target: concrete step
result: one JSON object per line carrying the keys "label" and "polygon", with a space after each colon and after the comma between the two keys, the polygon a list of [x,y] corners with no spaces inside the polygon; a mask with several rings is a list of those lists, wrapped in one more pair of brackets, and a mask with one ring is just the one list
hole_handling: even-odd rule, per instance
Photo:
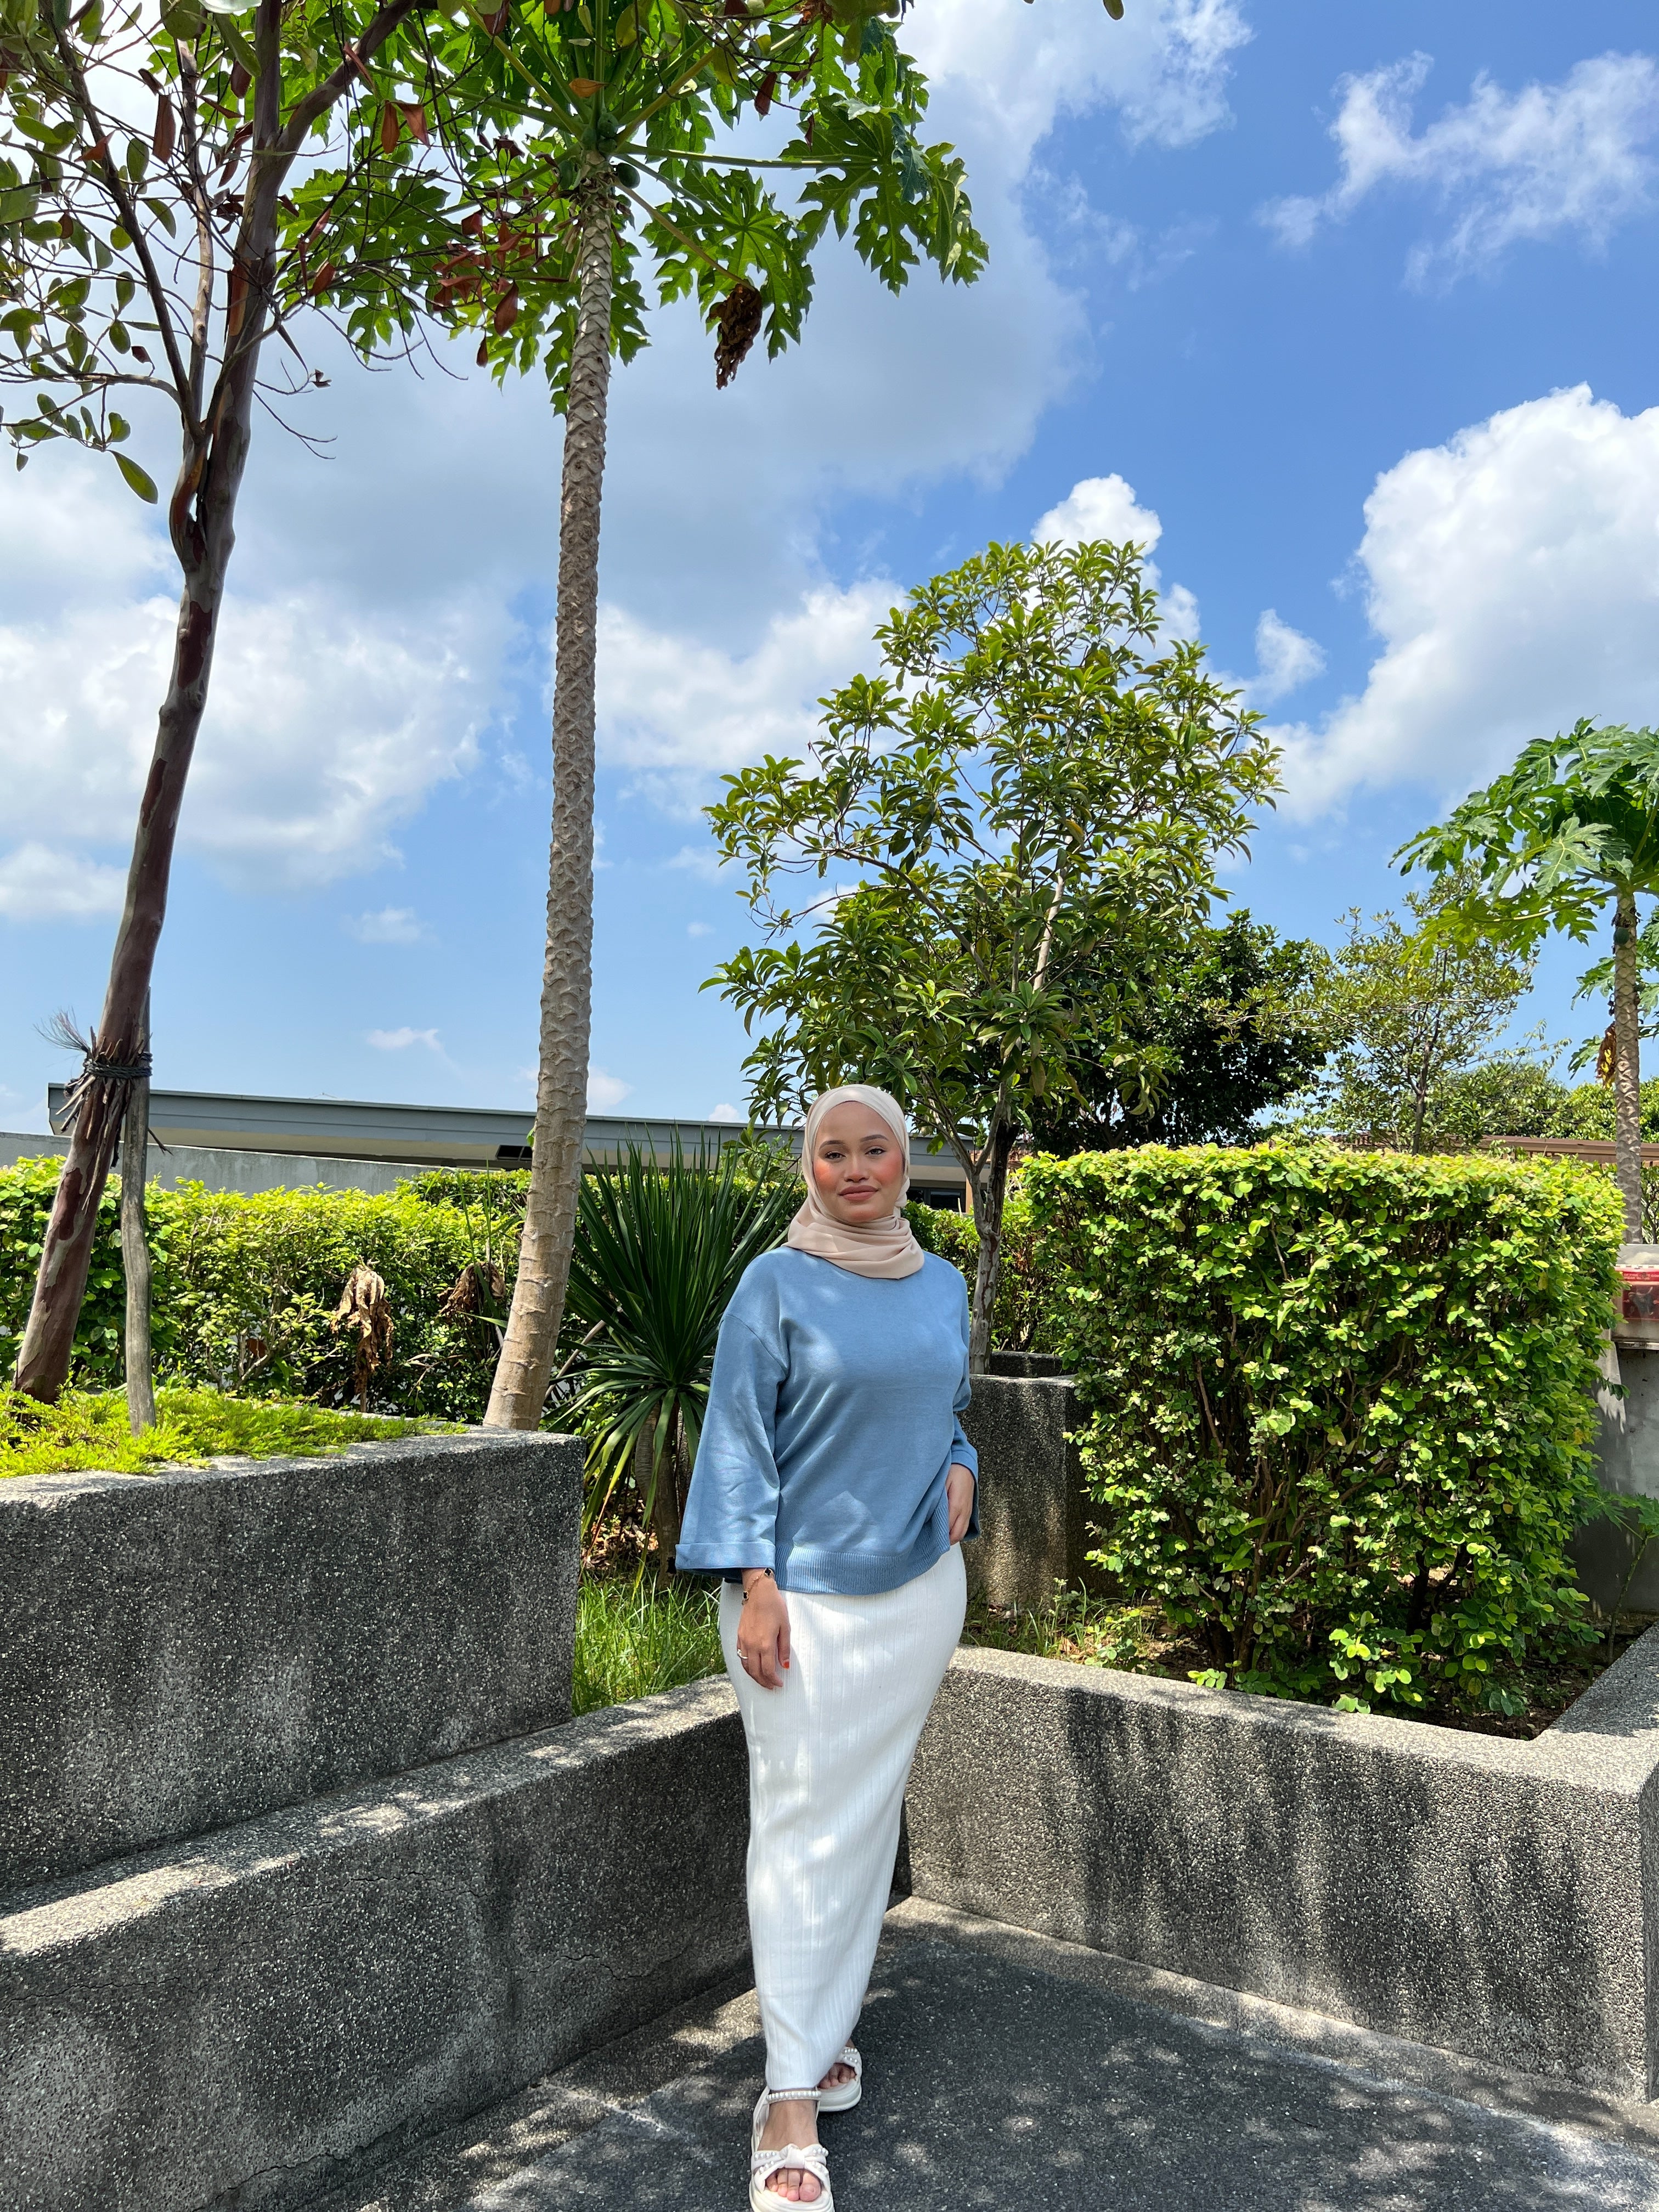
{"label": "concrete step", "polygon": [[729,1975],[747,1955],[743,1881],[748,1787],[742,1735],[730,1688],[722,1680],[607,1711],[25,1891],[0,1907],[0,2204],[8,2212],[278,2212],[352,2170],[362,2154],[480,2109]]}

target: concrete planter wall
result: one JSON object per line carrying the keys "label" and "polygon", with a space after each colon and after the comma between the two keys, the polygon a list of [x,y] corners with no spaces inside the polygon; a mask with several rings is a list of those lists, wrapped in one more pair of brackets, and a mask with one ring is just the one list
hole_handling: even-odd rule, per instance
{"label": "concrete planter wall", "polygon": [[1649,2099],[1659,2084],[1659,1637],[1653,1631],[1537,1741],[1516,1742],[988,1651],[959,1653],[926,1731],[906,1806],[911,1879],[920,1895],[1185,1975],[1531,2072],[1564,2076],[1628,2099]]}
{"label": "concrete planter wall", "polygon": [[964,1547],[970,1590],[1001,1607],[1032,1609],[1051,1595],[1056,1580],[1074,1585],[1089,1579],[1085,1501],[1078,1453],[1068,1435],[1079,1419],[1072,1380],[1065,1376],[993,1374],[974,1377],[972,1401],[963,1418],[963,1427],[980,1455],[980,1538]]}
{"label": "concrete planter wall", "polygon": [[0,1599],[7,1690],[0,1704],[0,1893],[568,1718],[578,1558],[580,1447],[539,1436],[472,1434],[363,1445],[338,1458],[244,1462],[140,1476],[66,1475],[0,1482]]}
{"label": "concrete planter wall", "polygon": [[298,2204],[347,2173],[366,2146],[457,2120],[671,2007],[741,1966],[748,1949],[744,1887],[747,1784],[742,1733],[728,1686],[715,1682],[611,1711],[102,1868],[0,1906],[0,2203],[10,2212],[269,2212]]}
{"label": "concrete planter wall", "polygon": [[727,1975],[745,1956],[746,1766],[734,1702],[722,1684],[568,1723],[582,1450],[572,1438],[477,1436],[362,1446],[343,1460],[273,1462],[155,1477],[53,1478],[0,1485],[0,1564],[9,1686],[0,1711],[0,2197],[8,2212],[265,2212],[299,2203],[347,2171],[368,2145],[464,2116]]}

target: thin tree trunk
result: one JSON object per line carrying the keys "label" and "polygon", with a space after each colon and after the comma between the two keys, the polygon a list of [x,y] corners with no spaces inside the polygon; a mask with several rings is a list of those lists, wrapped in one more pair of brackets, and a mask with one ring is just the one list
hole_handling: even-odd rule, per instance
{"label": "thin tree trunk", "polygon": [[554,792],[535,1133],[526,1218],[513,1301],[485,1420],[490,1425],[530,1431],[542,1417],[562,1319],[574,1240],[586,1118],[591,1002],[596,635],[599,552],[608,393],[615,201],[607,174],[599,170],[578,191],[581,227],[578,321],[572,354],[562,466],[553,728]]}
{"label": "thin tree trunk", "polygon": [[1616,1173],[1624,1203],[1626,1240],[1636,1243],[1644,1241],[1641,1150],[1641,1116],[1637,938],[1638,922],[1634,891],[1621,885],[1617,896],[1613,934],[1613,1014],[1615,1031],[1614,1091]]}
{"label": "thin tree trunk", "polygon": [[969,1374],[983,1374],[989,1370],[993,1316],[1000,1279],[1002,1260],[1002,1230],[1010,1155],[1013,1146],[1015,1131],[999,1116],[994,1117],[981,1167],[971,1185],[979,1245],[970,1322]]}
{"label": "thin tree trunk", "polygon": [[147,1009],[155,951],[162,927],[184,790],[205,705],[226,574],[234,541],[234,511],[246,467],[256,377],[275,264],[276,199],[289,162],[258,158],[278,137],[280,123],[279,0],[260,0],[255,31],[264,60],[255,95],[254,162],[247,208],[228,277],[229,291],[223,334],[225,363],[210,416],[198,437],[186,428],[183,461],[168,509],[171,538],[185,576],[168,685],[137,820],[123,914],[118,928],[103,1007],[77,1085],[70,1146],[47,1225],[16,1374],[18,1389],[47,1402],[55,1401],[65,1383],[88,1270],[100,1203],[117,1144],[136,1066],[147,1039]]}
{"label": "thin tree trunk", "polygon": [[[152,1365],[151,1316],[152,1270],[146,1232],[145,1188],[150,1086],[149,1075],[140,1075],[131,1086],[121,1130],[119,1158],[121,1177],[120,1232],[125,1284],[125,1382],[130,1428],[136,1436],[155,1425],[155,1413]],[[149,1004],[145,1002],[143,1051],[149,1053]]]}
{"label": "thin tree trunk", "polygon": [[138,816],[123,915],[118,929],[103,1008],[78,1085],[70,1146],[45,1235],[32,1305],[18,1363],[17,1388],[47,1402],[56,1401],[68,1377],[72,1344],[84,1295],[99,1206],[119,1134],[132,1078],[146,1042],[144,1012],[166,908],[172,860],[185,784],[205,703],[215,635],[232,541],[231,514],[241,474],[241,456],[226,457],[230,482],[222,485],[211,556],[188,574],[181,600],[168,692],[161,709],[155,751]]}

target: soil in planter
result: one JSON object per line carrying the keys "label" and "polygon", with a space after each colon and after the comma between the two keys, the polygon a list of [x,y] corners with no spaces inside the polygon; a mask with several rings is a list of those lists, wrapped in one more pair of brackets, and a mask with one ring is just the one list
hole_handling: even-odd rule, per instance
{"label": "soil in planter", "polygon": [[[967,1644],[1011,1650],[1178,1680],[1188,1680],[1212,1667],[1211,1656],[1193,1638],[1171,1631],[1154,1607],[1115,1605],[1080,1591],[1059,1589],[1052,1601],[1035,1611],[1017,1612],[989,1607],[981,1597],[971,1601],[962,1641]],[[1594,1645],[1576,1648],[1567,1656],[1542,1656],[1524,1669],[1507,1664],[1494,1679],[1518,1709],[1511,1714],[1431,1705],[1414,1710],[1389,1705],[1388,1716],[1476,1733],[1522,1739],[1535,1738],[1557,1720],[1656,1620],[1651,1614],[1622,1614],[1610,1642],[1604,1632]]]}

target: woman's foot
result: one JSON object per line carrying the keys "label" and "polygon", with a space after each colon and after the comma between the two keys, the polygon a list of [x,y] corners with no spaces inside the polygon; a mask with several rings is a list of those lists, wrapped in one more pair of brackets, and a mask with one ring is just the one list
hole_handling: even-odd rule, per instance
{"label": "woman's foot", "polygon": [[[803,2148],[818,2141],[816,2105],[805,2099],[771,2102],[757,2148],[769,2151],[791,2143]],[[775,2197],[780,2203],[810,2204],[817,2202],[822,2192],[817,2177],[802,2168],[787,2167],[776,2170],[765,2182],[766,2194]]]}
{"label": "woman's foot", "polygon": [[821,2091],[830,2091],[842,2087],[855,2079],[854,2068],[838,2060],[827,2071],[817,2086]]}

